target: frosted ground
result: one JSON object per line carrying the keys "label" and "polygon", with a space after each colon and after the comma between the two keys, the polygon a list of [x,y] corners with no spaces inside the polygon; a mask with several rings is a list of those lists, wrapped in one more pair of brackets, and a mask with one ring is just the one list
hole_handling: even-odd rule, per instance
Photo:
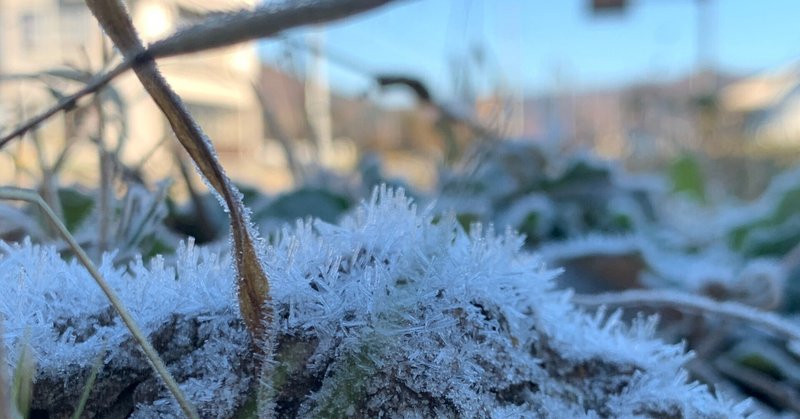
{"label": "frosted ground", "polygon": [[[453,217],[434,217],[430,210],[420,210],[399,190],[381,189],[338,224],[299,222],[262,250],[277,315],[271,333],[277,338],[267,382],[273,389],[271,403],[262,406],[262,415],[376,417],[383,414],[407,417],[745,417],[749,405],[712,393],[704,386],[689,381],[682,365],[690,358],[682,346],[668,345],[654,338],[654,319],[639,318],[627,325],[616,312],[585,313],[570,303],[571,293],[553,286],[560,270],[546,266],[537,254],[523,249],[524,239],[510,231],[501,233],[475,227],[468,234]],[[194,339],[204,338],[198,346],[180,342],[181,333],[172,333],[174,341],[160,346],[176,356],[166,361],[204,417],[230,417],[244,402],[253,381],[247,362],[249,342],[237,314],[232,261],[223,250],[182,245],[175,256],[115,268],[107,257],[101,269],[148,334],[164,333],[164,324],[180,325],[192,318]],[[118,319],[110,315],[108,303],[80,264],[63,260],[53,247],[25,243],[20,245],[2,244],[0,272],[5,289],[0,298],[6,366],[13,369],[22,346],[28,344],[34,352],[40,381],[68,380],[77,371],[88,371],[99,356],[110,374],[99,380],[113,380],[113,371],[133,371],[140,383],[148,382],[147,368]],[[161,388],[136,403],[134,416],[179,415],[171,397]],[[69,412],[70,406],[40,406],[33,408]],[[100,399],[87,409],[98,412],[108,408]],[[49,401],[65,403],[78,399],[79,384],[73,397]],[[170,352],[170,345],[186,348]]]}

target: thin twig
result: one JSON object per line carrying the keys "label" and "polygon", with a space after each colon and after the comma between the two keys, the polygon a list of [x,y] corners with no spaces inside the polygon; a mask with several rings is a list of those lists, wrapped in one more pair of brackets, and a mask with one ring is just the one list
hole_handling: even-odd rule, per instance
{"label": "thin twig", "polygon": [[[443,105],[433,98],[429,91],[418,79],[403,75],[394,75],[378,74],[368,70],[365,65],[360,63],[355,59],[340,52],[333,52],[328,48],[325,53],[325,57],[332,63],[342,68],[369,79],[375,86],[384,87],[394,84],[402,84],[412,89],[417,97],[422,103],[431,107],[448,123],[462,123],[477,136],[485,138],[498,138],[498,134],[491,128],[472,118],[468,115],[460,115]],[[293,48],[314,52],[311,47],[306,44],[289,39],[284,39],[286,44]]]}
{"label": "thin twig", "polygon": [[295,155],[289,136],[283,128],[272,110],[269,102],[263,93],[256,84],[252,84],[252,88],[260,104],[262,121],[265,127],[279,143],[283,149],[289,170],[292,174],[293,180],[296,185],[301,184],[304,177],[302,166]]}
{"label": "thin twig", "polygon": [[21,200],[37,205],[71,248],[80,262],[82,263],[109,300],[143,351],[153,367],[177,400],[186,415],[191,418],[200,418],[194,407],[190,404],[175,380],[167,369],[164,363],[145,335],[138,326],[116,293],[103,278],[99,271],[83,249],[52,210],[40,196],[32,191],[18,188],[4,187],[0,190],[0,199]]}
{"label": "thin twig", "polygon": [[0,138],[0,149],[15,138],[22,135],[58,113],[62,111],[68,111],[72,109],[76,106],[78,100],[89,94],[93,94],[118,76],[126,72],[138,60],[134,60],[126,61],[121,63],[107,73],[95,77],[85,86],[76,92],[63,98],[55,105],[38,115],[28,120],[9,133]]}
{"label": "thin twig", "polygon": [[172,148],[173,159],[178,168],[187,191],[190,197],[197,220],[196,225],[203,227],[204,233],[209,236],[202,238],[210,241],[215,237],[218,232],[207,211],[206,206],[200,193],[195,186],[192,180],[190,169],[182,154],[182,150],[177,146]]}
{"label": "thin twig", "polygon": [[696,295],[667,290],[629,290],[616,293],[608,293],[592,295],[574,295],[572,301],[580,305],[597,306],[603,305],[618,306],[633,306],[664,307],[695,314],[710,314],[747,322],[771,331],[791,342],[800,342],[800,328],[790,322],[771,312],[764,311],[736,302],[729,301],[721,302]]}

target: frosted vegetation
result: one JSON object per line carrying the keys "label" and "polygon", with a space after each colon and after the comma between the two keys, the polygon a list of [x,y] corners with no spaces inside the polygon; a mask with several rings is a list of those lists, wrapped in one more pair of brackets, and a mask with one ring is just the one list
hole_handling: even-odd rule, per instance
{"label": "frosted vegetation", "polygon": [[[570,302],[571,292],[555,289],[554,279],[560,271],[548,268],[537,254],[523,250],[524,239],[509,230],[501,234],[474,225],[468,234],[453,216],[434,217],[430,210],[421,211],[400,191],[382,188],[337,225],[317,221],[284,228],[271,244],[261,249],[271,284],[276,316],[270,332],[278,336],[275,360],[267,377],[274,393],[271,408],[292,416],[371,417],[392,410],[406,417],[715,417],[724,418],[745,416],[747,404],[735,403],[689,380],[682,366],[689,358],[682,345],[670,345],[654,338],[655,320],[639,316],[631,322],[621,321],[620,312],[583,313]],[[170,362],[184,377],[183,388],[205,417],[230,416],[243,401],[250,385],[246,374],[236,373],[248,343],[237,317],[231,261],[224,253],[181,244],[173,257],[155,257],[145,264],[138,258],[126,266],[113,266],[113,255],[106,256],[101,268],[148,334],[157,333],[177,317],[194,317],[198,335],[207,340],[201,347]],[[81,265],[63,260],[53,247],[26,243],[2,246],[4,340],[8,366],[13,369],[21,347],[30,344],[40,369],[57,371],[67,377],[71,369],[88,367],[99,357],[113,366],[142,363],[131,350],[109,350],[131,344],[125,328],[110,314],[108,304]],[[178,411],[164,390],[161,397],[137,406],[136,418]]]}
{"label": "frosted vegetation", "polygon": [[[273,198],[245,189],[245,200],[267,240],[257,248],[270,282],[274,316],[260,350],[269,362],[261,364],[239,313],[235,278],[221,210],[216,214],[217,236],[202,246],[185,240],[169,219],[193,217],[191,211],[167,203],[165,194],[135,187],[111,206],[146,208],[142,214],[116,211],[120,249],[104,254],[100,267],[175,374],[187,396],[204,417],[297,416],[373,416],[394,411],[406,417],[735,417],[753,414],[771,416],[784,409],[769,396],[747,400],[749,374],[772,379],[766,385],[789,390],[798,381],[796,302],[791,286],[798,264],[793,249],[770,244],[762,230],[782,230],[791,238],[793,197],[800,179],[794,172],[781,176],[751,208],[728,204],[704,204],[670,188],[671,178],[636,178],[587,156],[552,154],[540,161],[548,171],[512,161],[546,153],[533,143],[499,142],[474,171],[443,173],[441,190],[430,197],[412,190],[423,210],[401,189],[377,187],[366,201],[356,202],[373,183],[387,183],[374,159],[356,179],[320,176],[298,190]],[[94,386],[105,393],[89,399],[84,411],[94,414],[129,405],[135,417],[181,415],[171,395],[159,384],[132,339],[82,265],[47,239],[46,229],[32,208],[5,207],[17,224],[5,236],[20,237],[19,225],[38,239],[3,242],[0,272],[5,291],[0,299],[6,367],[16,373],[26,347],[33,352],[41,396],[31,406],[52,413],[71,414],[89,374],[103,360]],[[61,188],[70,228],[92,250],[93,227],[98,221],[93,192]],[[669,310],[661,322],[640,311]]]}

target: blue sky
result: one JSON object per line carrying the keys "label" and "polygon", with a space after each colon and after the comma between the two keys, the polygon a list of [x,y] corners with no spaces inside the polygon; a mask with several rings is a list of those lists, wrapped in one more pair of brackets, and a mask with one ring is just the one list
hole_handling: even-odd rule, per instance
{"label": "blue sky", "polygon": [[[477,45],[485,51],[486,60],[483,68],[472,67],[473,79],[482,90],[499,86],[532,94],[560,89],[590,89],[616,86],[640,80],[677,78],[693,70],[697,64],[698,0],[631,0],[625,14],[594,17],[588,11],[588,0],[411,0],[388,6],[371,13],[325,26],[324,40],[332,54],[342,55],[372,72],[403,72],[418,76],[432,86],[438,98],[453,96],[454,56],[463,61]],[[789,64],[800,57],[800,0],[706,0],[711,24],[707,31],[713,63],[720,69],[740,74],[749,74]],[[329,70],[332,85],[339,90],[353,92],[366,89],[368,84],[363,77],[331,64]],[[265,57],[275,57],[271,45],[264,48]],[[292,36],[302,40],[306,31],[295,31]]]}

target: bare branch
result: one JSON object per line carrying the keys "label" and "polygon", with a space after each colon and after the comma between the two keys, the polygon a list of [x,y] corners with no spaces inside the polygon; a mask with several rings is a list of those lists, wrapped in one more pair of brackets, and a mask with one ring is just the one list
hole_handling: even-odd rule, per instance
{"label": "bare branch", "polygon": [[78,100],[87,95],[95,93],[115,78],[130,69],[135,60],[123,62],[109,72],[98,76],[81,89],[71,95],[65,97],[50,108],[38,115],[28,120],[9,133],[4,135],[0,139],[0,149],[15,138],[25,134],[27,132],[61,111],[68,111],[73,109],[76,105]]}

